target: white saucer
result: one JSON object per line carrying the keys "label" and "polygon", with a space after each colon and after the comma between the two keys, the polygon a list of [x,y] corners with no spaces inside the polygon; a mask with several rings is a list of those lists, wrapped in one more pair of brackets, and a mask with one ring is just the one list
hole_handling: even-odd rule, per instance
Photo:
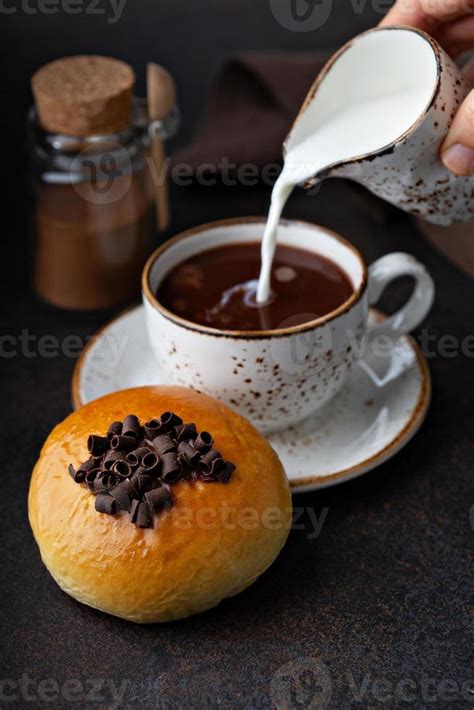
{"label": "white saucer", "polygon": [[[430,402],[431,384],[427,364],[416,343],[407,335],[398,341],[389,357],[378,358],[373,353],[360,361],[354,368],[349,381],[342,392],[321,410],[296,428],[289,429],[282,433],[271,434],[268,438],[283,462],[293,490],[312,490],[340,483],[360,475],[380,465],[402,449],[417,431],[424,419]],[[72,400],[75,408],[113,391],[126,388],[150,384],[165,384],[151,351],[146,332],[143,307],[139,306],[120,315],[99,331],[85,348],[75,367],[72,384]],[[381,319],[374,311],[371,318]]]}

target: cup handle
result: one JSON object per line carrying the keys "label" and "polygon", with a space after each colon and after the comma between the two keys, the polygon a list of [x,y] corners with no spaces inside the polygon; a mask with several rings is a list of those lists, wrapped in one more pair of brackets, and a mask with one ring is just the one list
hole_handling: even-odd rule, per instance
{"label": "cup handle", "polygon": [[429,312],[433,303],[435,292],[435,288],[433,280],[423,264],[407,253],[396,252],[381,257],[369,267],[369,274],[368,291],[369,305],[374,305],[379,299],[386,286],[395,279],[401,276],[412,276],[415,280],[415,288],[407,302],[396,312],[387,318],[383,323],[375,325],[370,328],[371,335],[389,335],[398,337],[413,330],[422,322]]}

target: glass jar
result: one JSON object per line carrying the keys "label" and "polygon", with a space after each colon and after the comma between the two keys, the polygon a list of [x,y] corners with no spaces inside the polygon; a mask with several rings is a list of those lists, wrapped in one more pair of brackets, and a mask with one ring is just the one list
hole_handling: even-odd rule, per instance
{"label": "glass jar", "polygon": [[35,109],[31,109],[28,117],[31,162],[35,196],[35,233],[34,282],[36,291],[45,301],[60,307],[72,309],[103,309],[126,303],[139,295],[141,270],[150,250],[153,226],[152,179],[147,158],[151,140],[157,136],[163,140],[170,137],[176,132],[179,121],[178,109],[174,109],[164,121],[148,122],[146,100],[134,99],[130,127],[116,134],[79,137],[48,133],[39,126]]}

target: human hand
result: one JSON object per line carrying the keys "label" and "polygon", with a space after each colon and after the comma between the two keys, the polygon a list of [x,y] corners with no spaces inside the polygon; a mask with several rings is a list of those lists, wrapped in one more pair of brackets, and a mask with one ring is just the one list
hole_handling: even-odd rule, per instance
{"label": "human hand", "polygon": [[[436,39],[455,60],[465,51],[474,49],[474,0],[398,0],[382,21],[380,26],[387,26],[396,24],[412,26],[425,31]],[[474,90],[471,90],[454,119],[449,132],[441,148],[441,158],[446,167],[456,175],[474,175]],[[471,60],[464,69],[468,82],[474,86],[474,60]]]}

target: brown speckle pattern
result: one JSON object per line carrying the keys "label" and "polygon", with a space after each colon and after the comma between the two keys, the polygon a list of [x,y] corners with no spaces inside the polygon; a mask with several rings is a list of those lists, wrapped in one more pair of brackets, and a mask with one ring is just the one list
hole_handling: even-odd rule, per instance
{"label": "brown speckle pattern", "polygon": [[[288,421],[296,421],[304,418],[327,402],[343,385],[355,359],[350,338],[360,338],[363,332],[367,308],[367,293],[363,292],[359,301],[333,321],[315,326],[314,331],[293,333],[287,337],[265,338],[258,340],[247,340],[244,335],[233,339],[221,338],[210,333],[195,333],[181,329],[170,321],[161,318],[154,350],[160,367],[169,374],[170,381],[218,397],[252,420],[258,427],[270,431],[280,427]],[[171,347],[163,348],[163,342],[172,343]]]}
{"label": "brown speckle pattern", "polygon": [[[474,176],[458,177],[446,170],[439,157],[440,148],[460,105],[471,89],[460,75],[458,68],[446,53],[432,40],[432,45],[437,57],[439,73],[437,90],[431,104],[420,122],[400,140],[378,153],[345,163],[331,170],[329,175],[349,178],[362,184],[378,196],[410,213],[436,224],[447,226],[457,221],[469,221],[474,219]],[[314,186],[313,179],[308,186]]]}

